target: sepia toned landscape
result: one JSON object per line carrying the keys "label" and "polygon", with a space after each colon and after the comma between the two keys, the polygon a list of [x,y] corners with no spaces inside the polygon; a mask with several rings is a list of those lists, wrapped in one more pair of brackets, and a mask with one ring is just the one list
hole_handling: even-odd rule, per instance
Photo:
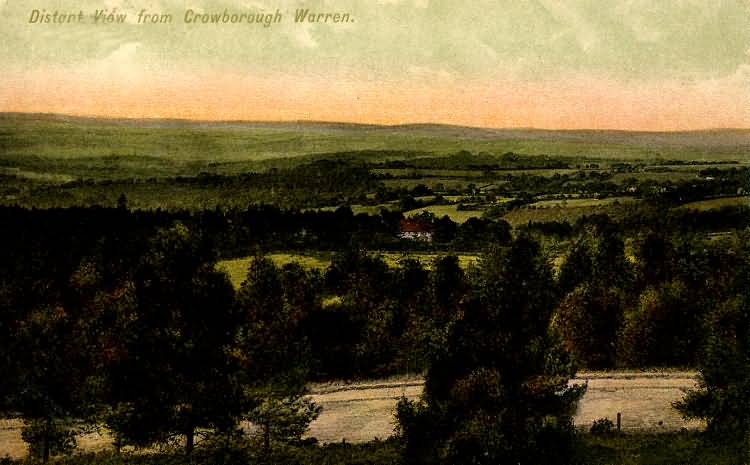
{"label": "sepia toned landscape", "polygon": [[[59,460],[181,461],[187,455],[213,464],[218,450],[231,449],[249,463],[269,457],[280,463],[373,460],[389,463],[409,456],[410,415],[424,415],[438,388],[424,381],[446,370],[458,377],[444,402],[468,402],[456,388],[476,382],[477,405],[458,410],[482,408],[486,380],[473,378],[528,370],[517,363],[540,363],[524,384],[547,375],[536,396],[557,398],[559,419],[569,418],[573,448],[561,461],[651,463],[679,450],[682,457],[731,464],[741,448],[725,421],[699,410],[713,396],[705,383],[745,374],[725,357],[742,352],[732,341],[740,335],[747,256],[749,130],[646,133],[474,129],[448,126],[369,126],[320,123],[263,123],[101,119],[8,113],[0,117],[3,139],[1,204],[6,228],[4,295],[7,360],[6,413],[0,436],[0,454],[19,460],[60,456]],[[41,439],[31,439],[40,418],[51,421]],[[50,416],[44,405],[67,409],[63,416]],[[546,357],[533,362],[537,343]],[[140,419],[141,408],[161,413]],[[495,368],[471,368],[471,359]],[[189,419],[193,426],[186,432],[178,423]],[[499,336],[509,342],[486,345]]]}
{"label": "sepia toned landscape", "polygon": [[0,0],[0,370],[0,465],[444,465],[737,465],[750,461],[750,14],[747,1],[546,0],[479,2],[443,0],[208,0],[182,1]]}

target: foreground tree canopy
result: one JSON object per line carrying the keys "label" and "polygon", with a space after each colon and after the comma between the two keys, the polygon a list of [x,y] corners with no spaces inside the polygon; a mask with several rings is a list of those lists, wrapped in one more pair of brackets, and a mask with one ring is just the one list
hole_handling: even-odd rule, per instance
{"label": "foreground tree canopy", "polygon": [[[572,408],[581,391],[567,386],[576,366],[591,368],[690,366],[701,368],[704,384],[679,407],[686,414],[708,419],[712,431],[747,432],[750,414],[744,402],[748,388],[748,233],[732,230],[708,237],[679,214],[618,220],[603,215],[591,216],[548,235],[531,225],[514,232],[516,239],[495,234],[496,244],[471,244],[486,249],[476,266],[468,266],[438,243],[413,247],[435,247],[433,262],[421,263],[414,254],[390,264],[373,252],[341,239],[354,229],[366,237],[369,227],[393,238],[394,215],[354,215],[347,210],[313,213],[265,208],[195,214],[128,211],[123,204],[119,209],[49,210],[0,209],[0,216],[21,231],[3,230],[0,276],[0,408],[2,415],[24,419],[32,453],[44,459],[75,447],[75,434],[96,425],[108,425],[117,447],[177,443],[188,452],[208,444],[229,444],[247,437],[238,425],[247,419],[255,426],[252,446],[271,454],[282,445],[306,443],[305,428],[321,411],[305,397],[308,382],[427,373],[424,396],[418,402],[400,404],[398,418],[406,459],[417,462],[523,463],[564,461],[570,450]],[[301,247],[324,229],[336,246],[326,270],[309,269],[295,263],[279,266],[260,252],[262,246],[290,240]],[[216,260],[251,246],[257,248],[240,285],[234,289]],[[464,224],[454,235],[470,241],[492,225],[483,221]],[[736,222],[736,213],[702,216]]]}
{"label": "foreground tree canopy", "polygon": [[497,249],[483,257],[472,283],[473,287],[466,301],[461,302],[448,331],[447,342],[442,351],[436,353],[427,374],[424,394],[418,402],[402,400],[398,410],[398,421],[408,460],[415,463],[563,463],[569,457],[573,430],[572,415],[583,388],[567,386],[569,379],[574,376],[575,370],[559,339],[549,328],[557,297],[550,268],[535,242],[522,238],[515,241],[506,249]]}

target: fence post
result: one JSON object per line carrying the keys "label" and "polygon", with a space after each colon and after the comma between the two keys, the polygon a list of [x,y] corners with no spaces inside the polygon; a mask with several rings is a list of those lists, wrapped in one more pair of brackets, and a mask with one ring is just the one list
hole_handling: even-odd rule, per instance
{"label": "fence post", "polygon": [[618,433],[621,431],[621,414],[619,411],[617,414],[617,421],[616,425]]}

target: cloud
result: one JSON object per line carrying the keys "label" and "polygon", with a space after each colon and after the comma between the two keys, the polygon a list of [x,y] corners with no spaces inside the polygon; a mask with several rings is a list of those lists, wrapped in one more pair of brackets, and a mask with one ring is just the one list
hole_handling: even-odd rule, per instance
{"label": "cloud", "polygon": [[377,0],[377,3],[383,5],[395,5],[407,3],[412,3],[416,8],[423,9],[427,8],[429,5],[429,0]]}
{"label": "cloud", "polygon": [[319,44],[318,41],[314,38],[312,33],[313,29],[313,25],[309,24],[305,24],[303,25],[299,25],[289,29],[289,34],[297,45],[303,48],[310,49],[318,48]]}
{"label": "cloud", "polygon": [[561,0],[538,0],[541,5],[556,19],[563,28],[563,32],[571,34],[575,37],[582,51],[588,52],[600,42],[596,24],[588,19],[584,13],[575,8],[570,2],[565,2]]}

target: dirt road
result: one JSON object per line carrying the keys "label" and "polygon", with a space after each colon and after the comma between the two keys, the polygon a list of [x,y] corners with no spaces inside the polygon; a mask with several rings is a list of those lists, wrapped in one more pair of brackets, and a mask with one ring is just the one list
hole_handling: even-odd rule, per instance
{"label": "dirt road", "polygon": [[[693,429],[702,427],[702,422],[684,420],[672,409],[671,404],[682,397],[684,390],[696,385],[696,372],[596,372],[580,373],[572,383],[587,384],[588,388],[580,403],[574,420],[577,427],[588,428],[594,420],[608,416],[614,423],[618,412],[622,413],[622,428],[626,431],[672,431],[684,428]],[[339,384],[313,386],[313,400],[323,406],[323,413],[311,426],[310,435],[316,437],[322,442],[336,442],[344,439],[350,442],[366,441],[376,437],[384,438],[393,433],[393,414],[397,400],[403,396],[412,399],[418,398],[422,390],[422,380],[418,378],[400,378],[345,385]]]}
{"label": "dirt road", "polygon": [[[682,397],[684,390],[693,387],[696,381],[696,373],[671,371],[655,372],[596,372],[580,373],[573,383],[586,383],[588,387],[575,416],[575,425],[587,429],[596,418],[608,417],[614,422],[618,412],[622,413],[622,426],[625,431],[645,430],[652,431],[673,431],[682,428],[694,429],[702,426],[701,422],[686,422],[671,408],[671,404]],[[358,383],[336,383],[318,384],[311,386],[313,400],[323,407],[323,412],[311,426],[309,434],[324,442],[358,442],[387,437],[393,433],[393,413],[398,399],[404,396],[415,400],[422,391],[423,380],[418,377],[401,377]],[[25,444],[20,440],[20,421],[0,420],[0,456],[20,457],[26,454]],[[96,435],[90,435],[79,439],[79,446],[86,450],[95,450],[110,447],[109,438]]]}

